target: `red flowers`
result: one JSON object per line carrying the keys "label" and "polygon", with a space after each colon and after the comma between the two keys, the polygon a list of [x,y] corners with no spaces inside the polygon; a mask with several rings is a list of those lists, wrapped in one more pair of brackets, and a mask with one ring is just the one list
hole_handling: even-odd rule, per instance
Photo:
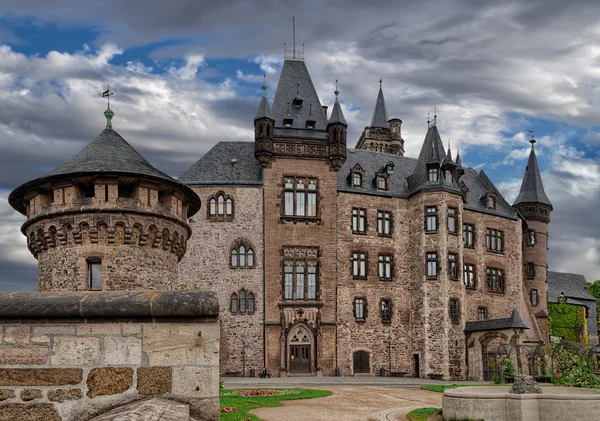
{"label": "red flowers", "polygon": [[233,407],[224,407],[221,409],[221,413],[230,413],[237,412],[237,408]]}
{"label": "red flowers", "polygon": [[269,396],[276,395],[280,394],[280,391],[276,390],[243,390],[241,391],[236,391],[235,394],[237,396]]}

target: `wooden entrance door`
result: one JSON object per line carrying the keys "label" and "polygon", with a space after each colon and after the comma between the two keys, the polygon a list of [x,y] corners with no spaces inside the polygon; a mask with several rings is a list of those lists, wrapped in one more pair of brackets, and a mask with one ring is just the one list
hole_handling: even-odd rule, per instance
{"label": "wooden entrance door", "polygon": [[290,345],[290,373],[310,373],[310,345]]}
{"label": "wooden entrance door", "polygon": [[369,353],[365,351],[358,351],[353,354],[353,358],[354,374],[366,373],[370,373]]}
{"label": "wooden entrance door", "polygon": [[488,351],[484,350],[483,355],[483,377],[485,381],[489,381],[493,380],[493,376],[499,374],[497,366],[496,357],[496,351]]}

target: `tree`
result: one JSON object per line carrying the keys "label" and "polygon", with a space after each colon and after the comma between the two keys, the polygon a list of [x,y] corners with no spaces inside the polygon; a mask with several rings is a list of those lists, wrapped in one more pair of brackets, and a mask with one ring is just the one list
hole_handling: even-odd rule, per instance
{"label": "tree", "polygon": [[600,309],[600,280],[595,281],[595,282],[588,285],[588,290],[591,294],[597,298],[597,309]]}

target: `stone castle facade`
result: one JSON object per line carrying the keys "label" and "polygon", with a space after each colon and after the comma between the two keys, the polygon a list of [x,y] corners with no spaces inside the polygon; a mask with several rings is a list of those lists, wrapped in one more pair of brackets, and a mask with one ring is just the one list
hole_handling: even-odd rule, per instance
{"label": "stone castle facade", "polygon": [[489,378],[488,353],[502,342],[547,341],[547,238],[552,206],[544,192],[533,145],[518,199],[510,206],[484,172],[465,167],[444,148],[435,120],[429,124],[418,159],[405,157],[400,118],[389,119],[381,86],[371,122],[360,137],[356,149],[347,148],[347,125],[337,96],[330,116],[322,106],[303,59],[285,59],[272,107],[264,93],[254,120],[255,142],[219,142],[176,181],[154,168],[111,128],[112,110],[107,110],[107,128],[67,164],[14,190],[9,203],[28,218],[23,228],[30,249],[39,262],[40,291],[198,289],[217,292],[221,315],[220,372],[238,375],[267,368],[274,375],[314,374],[323,376],[389,373],[443,379]]}

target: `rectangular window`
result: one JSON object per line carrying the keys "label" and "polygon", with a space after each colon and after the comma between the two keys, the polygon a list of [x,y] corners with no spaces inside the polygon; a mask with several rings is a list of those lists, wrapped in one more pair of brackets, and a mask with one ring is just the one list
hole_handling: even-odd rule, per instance
{"label": "rectangular window", "polygon": [[474,225],[470,224],[463,224],[463,246],[467,248],[474,248],[475,240],[475,229]]}
{"label": "rectangular window", "polygon": [[102,280],[102,274],[101,261],[88,261],[89,283],[89,290],[95,291],[99,291],[103,289]]}
{"label": "rectangular window", "polygon": [[457,280],[458,278],[458,255],[454,253],[449,253],[448,256],[448,277],[451,279]]}
{"label": "rectangular window", "polygon": [[362,176],[360,173],[356,172],[352,174],[352,183],[353,187],[362,187]]}
{"label": "rectangular window", "polygon": [[486,275],[487,273],[487,286],[489,291],[494,292],[505,293],[505,285],[504,270],[499,269],[495,268],[487,268]]}
{"label": "rectangular window", "polygon": [[487,313],[487,308],[485,307],[479,307],[478,310],[478,320],[481,321],[485,320],[488,318]]}
{"label": "rectangular window", "polygon": [[387,190],[387,180],[385,176],[379,176],[377,177],[378,189],[381,190]]}
{"label": "rectangular window", "polygon": [[377,231],[379,236],[391,236],[391,212],[383,211],[377,211]]}
{"label": "rectangular window", "polygon": [[425,228],[427,232],[435,232],[438,230],[438,226],[437,207],[433,206],[429,207],[426,207],[425,210],[426,215],[425,216]]}
{"label": "rectangular window", "polygon": [[316,179],[301,177],[290,177],[284,178],[283,205],[283,216],[310,217],[318,217],[317,189],[318,188]]}
{"label": "rectangular window", "polygon": [[356,320],[364,320],[365,318],[365,301],[367,301],[363,298],[355,298],[354,303],[354,316]]}
{"label": "rectangular window", "polygon": [[379,280],[392,280],[393,274],[392,276],[393,270],[393,256],[388,254],[380,254],[378,257],[378,272]]}
{"label": "rectangular window", "polygon": [[450,299],[449,304],[449,317],[450,315],[451,322],[455,324],[460,323],[460,314],[459,301],[456,299]]}
{"label": "rectangular window", "polygon": [[363,234],[366,233],[367,222],[366,217],[367,212],[366,209],[360,208],[352,208],[352,229],[353,233],[359,233]]}
{"label": "rectangular window", "polygon": [[464,264],[463,269],[464,267],[463,274],[463,278],[465,286],[468,289],[476,289],[475,266],[472,264]]}
{"label": "rectangular window", "polygon": [[391,300],[387,299],[383,299],[382,298],[380,307],[381,317],[382,322],[391,322],[392,315],[391,310]]}
{"label": "rectangular window", "polygon": [[318,276],[317,278],[318,258],[318,248],[314,247],[284,247],[284,259],[283,264],[284,268],[283,291],[283,296],[284,300],[317,300]]}
{"label": "rectangular window", "polygon": [[530,246],[534,246],[536,243],[536,231],[534,230],[528,230],[528,237],[527,235],[528,241],[528,245]]}
{"label": "rectangular window", "polygon": [[354,279],[367,279],[367,253],[359,252],[353,252],[352,257],[352,274]]}
{"label": "rectangular window", "polygon": [[532,306],[536,306],[539,304],[539,300],[538,291],[537,289],[531,289],[530,293],[530,297]]}
{"label": "rectangular window", "polygon": [[447,220],[448,228],[448,232],[451,233],[456,234],[457,232],[457,209],[453,208],[448,208],[448,216]]}
{"label": "rectangular window", "polygon": [[435,252],[430,252],[426,254],[427,279],[428,278],[437,278],[438,274],[438,268],[437,253]]}
{"label": "rectangular window", "polygon": [[487,250],[501,253],[504,251],[503,246],[504,246],[503,237],[503,231],[494,229],[486,228],[486,246]]}
{"label": "rectangular window", "polygon": [[428,170],[428,181],[433,183],[434,182],[438,182],[439,172],[440,171],[436,168],[431,168],[429,169]]}
{"label": "rectangular window", "polygon": [[535,278],[535,264],[532,262],[528,262],[527,265],[527,277],[528,279],[532,279]]}

